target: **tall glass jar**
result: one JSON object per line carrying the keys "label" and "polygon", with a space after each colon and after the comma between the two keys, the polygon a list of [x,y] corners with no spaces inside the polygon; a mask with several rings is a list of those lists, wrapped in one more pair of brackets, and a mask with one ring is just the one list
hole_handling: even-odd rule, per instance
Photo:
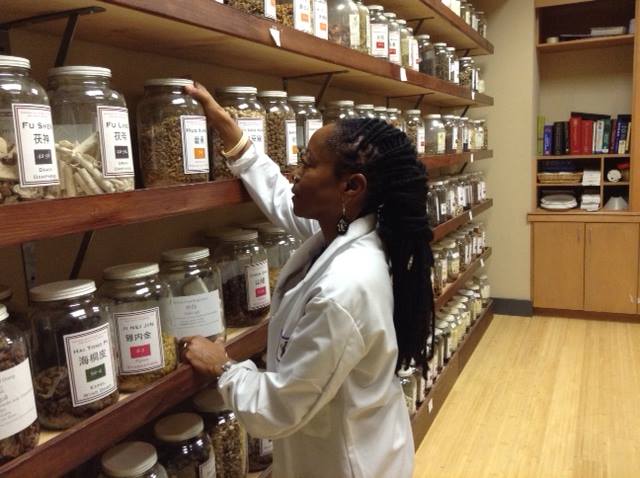
{"label": "tall glass jar", "polygon": [[431,42],[430,35],[426,34],[422,34],[415,37],[418,42],[419,58],[419,71],[427,75],[436,76],[436,65],[435,50],[434,46]]}
{"label": "tall glass jar", "polygon": [[373,104],[359,104],[355,106],[355,111],[358,118],[365,119],[375,119],[376,117]]}
{"label": "tall glass jar", "polygon": [[477,31],[479,22],[475,7],[471,4],[470,5],[471,25],[472,28]]}
{"label": "tall glass jar", "polygon": [[425,154],[425,129],[423,120],[421,114],[421,110],[415,109],[405,111],[405,132],[416,148],[418,154]]}
{"label": "tall glass jar", "polygon": [[442,180],[437,180],[432,183],[434,191],[437,196],[437,201],[439,205],[440,211],[440,220],[439,224],[443,223],[452,218],[452,211],[450,210],[449,201],[448,191],[446,181],[441,179]]}
{"label": "tall glass jar", "polygon": [[416,366],[415,360],[411,360],[410,366],[413,370],[413,371],[417,386],[416,408],[424,402],[426,397],[427,384],[423,374],[422,367]]}
{"label": "tall glass jar", "polygon": [[333,101],[328,103],[324,116],[324,123],[325,125],[344,119],[351,119],[357,117],[354,107],[354,102],[350,100],[341,100],[337,101]]}
{"label": "tall glass jar", "polygon": [[227,231],[221,238],[221,243],[214,252],[214,260],[221,270],[224,308],[227,327],[243,327],[257,324],[268,311],[271,303],[271,292],[269,284],[269,272],[267,252],[258,242],[258,232],[238,229]]}
{"label": "tall glass jar", "polygon": [[410,35],[410,52],[411,50],[410,59],[410,67],[415,71],[419,71],[420,55],[418,41],[415,36],[414,29],[408,26],[408,30]]}
{"label": "tall glass jar", "polygon": [[451,59],[447,51],[447,47],[446,43],[434,43],[435,57],[435,76],[442,80],[449,81],[451,68]]}
{"label": "tall glass jar", "polygon": [[427,201],[426,205],[427,215],[429,219],[429,225],[431,228],[435,227],[439,224],[440,218],[440,213],[438,201],[437,196],[433,189],[433,183],[429,181],[428,186],[427,197]]}
{"label": "tall glass jar", "polygon": [[171,293],[168,284],[159,279],[159,266],[155,263],[134,263],[110,267],[104,270],[104,283],[98,291],[114,327],[119,359],[119,389],[123,392],[135,392],[174,370],[177,366],[176,338],[163,326],[166,321],[167,303]]}
{"label": "tall glass jar", "polygon": [[48,283],[30,289],[30,299],[32,304],[31,319],[34,325],[36,346],[34,351],[37,373],[34,381],[39,420],[44,427],[54,429],[67,429],[118,401],[116,350],[113,334],[113,329],[108,316],[100,306],[95,296],[96,286],[92,280],[73,280]]}
{"label": "tall glass jar", "polygon": [[162,253],[161,273],[160,277],[170,287],[171,295],[163,319],[163,327],[167,333],[179,339],[190,336],[200,335],[215,341],[218,337],[225,336],[225,325],[221,275],[219,269],[210,262],[210,249],[203,247],[190,247],[170,250]]}
{"label": "tall glass jar", "polygon": [[473,71],[474,60],[470,57],[461,57],[459,61],[459,82],[460,86],[470,89],[473,89],[473,83],[474,69]]}
{"label": "tall glass jar", "polygon": [[204,423],[201,417],[193,413],[180,413],[164,417],[154,425],[154,434],[159,444],[160,461],[166,469],[169,477],[183,477],[216,478],[216,467],[215,456],[210,438],[204,431]]}
{"label": "tall glass jar", "polygon": [[397,20],[397,15],[392,12],[384,12],[384,16],[388,17],[389,23],[389,61],[396,64],[401,65],[402,61],[401,56],[401,27]]}
{"label": "tall glass jar", "polygon": [[269,268],[269,282],[271,291],[274,290],[281,270],[292,254],[293,252],[293,245],[289,240],[287,233],[283,228],[270,224],[259,225],[259,238],[261,246],[266,250],[268,258]]}
{"label": "tall glass jar", "polygon": [[226,3],[231,6],[245,12],[246,13],[254,15],[263,16],[275,20],[277,19],[277,9],[276,0],[227,0]]}
{"label": "tall glass jar", "polygon": [[452,218],[456,218],[459,214],[457,191],[454,182],[449,179],[445,179],[444,183],[447,193],[448,211]]}
{"label": "tall glass jar", "polygon": [[403,368],[398,371],[398,376],[402,387],[407,408],[410,416],[413,416],[416,412],[416,404],[418,396],[418,388],[415,376],[415,370],[410,367]]}
{"label": "tall glass jar", "polygon": [[402,19],[398,19],[397,22],[400,26],[401,30],[400,52],[401,50],[401,62],[402,66],[408,69],[412,67],[413,63],[412,44],[413,34],[409,31],[406,20]]}
{"label": "tall glass jar", "polygon": [[438,318],[437,327],[447,331],[449,334],[447,342],[448,353],[447,360],[448,361],[457,349],[458,343],[458,327],[457,322],[453,316],[443,310],[436,313],[436,317]]}
{"label": "tall glass jar", "polygon": [[225,407],[223,399],[216,387],[210,387],[198,393],[193,400],[194,408],[203,418],[206,432],[210,437],[214,451],[217,473],[225,478],[245,478],[248,470],[247,439],[247,433],[233,411]]}
{"label": "tall glass jar", "polygon": [[434,277],[433,284],[434,294],[437,298],[442,294],[448,281],[448,270],[447,257],[443,247],[439,245],[432,245],[432,251],[434,258]]}
{"label": "tall glass jar", "polygon": [[287,103],[287,91],[261,91],[258,96],[265,110],[266,118],[267,153],[269,157],[279,165],[282,172],[288,172],[297,166],[298,160],[297,131],[296,121],[294,112]]}
{"label": "tall glass jar", "polygon": [[486,150],[488,149],[488,133],[486,125],[486,120],[477,120],[476,125],[477,125],[476,138],[476,143],[477,149]]}
{"label": "tall glass jar", "polygon": [[483,171],[479,171],[475,173],[478,183],[478,197],[480,202],[487,200],[488,197],[487,192],[487,187],[486,182]]}
{"label": "tall glass jar", "polygon": [[465,234],[460,233],[454,233],[451,237],[455,242],[459,252],[460,258],[460,271],[465,271],[470,263],[468,260],[469,256],[468,256],[466,247],[467,243]]}
{"label": "tall glass jar", "polygon": [[129,116],[124,96],[112,89],[110,84],[111,72],[108,68],[85,66],[69,66],[50,69],[48,75],[48,91],[52,114],[57,156],[60,164],[61,192],[63,197],[70,197],[129,191],[135,188],[133,156],[129,123]]}
{"label": "tall glass jar", "polygon": [[460,16],[465,22],[466,23],[470,25],[471,23],[471,16],[470,5],[469,3],[465,1],[461,1]]}
{"label": "tall glass jar", "polygon": [[462,140],[462,147],[464,152],[468,152],[471,148],[469,143],[471,134],[470,133],[470,126],[468,117],[461,117],[459,121],[460,133]]}
{"label": "tall glass jar", "polygon": [[0,55],[0,205],[35,199],[51,199],[61,196],[59,165],[56,154],[51,112],[46,91],[30,77],[30,61],[24,58]]}
{"label": "tall glass jar", "polygon": [[388,59],[389,55],[389,19],[384,14],[384,8],[379,5],[368,5],[368,9],[370,13],[371,37],[371,48],[370,46],[371,55],[378,58]]}
{"label": "tall glass jar", "polygon": [[192,80],[169,78],[146,80],[144,90],[144,95],[137,107],[137,122],[140,164],[145,187],[161,187],[189,183],[204,182],[209,179],[209,156],[206,118],[202,106],[184,91],[184,87],[193,84]]}
{"label": "tall glass jar", "polygon": [[435,333],[436,339],[437,361],[437,366],[434,370],[434,381],[436,381],[445,364],[444,360],[445,350],[445,338],[442,330],[436,327]]}
{"label": "tall glass jar", "polygon": [[455,115],[444,115],[443,117],[446,135],[445,136],[445,147],[446,153],[457,153],[458,149],[462,149],[458,144],[459,135],[458,130],[458,122],[456,119]]}
{"label": "tall glass jar", "polygon": [[7,309],[9,316],[8,322],[20,330],[27,340],[28,346],[31,352],[33,345],[33,333],[31,325],[27,315],[17,310],[12,301],[13,295],[13,290],[7,285],[0,284],[0,304],[4,305]]}
{"label": "tall glass jar", "polygon": [[298,149],[300,151],[307,148],[310,139],[317,130],[323,127],[322,115],[315,105],[315,97],[311,96],[293,96],[289,98],[289,103],[295,114],[296,120],[296,134]]}
{"label": "tall glass jar", "polygon": [[446,50],[449,57],[449,68],[450,66],[449,75],[449,81],[458,85],[459,81],[459,61],[456,52],[455,47],[447,47]]}
{"label": "tall glass jar", "polygon": [[[253,87],[241,86],[224,87],[216,90],[216,96],[219,103],[236,122],[241,129],[247,134],[259,154],[266,154],[268,149],[266,134],[266,116],[264,108],[257,98],[257,89]],[[214,179],[232,178],[233,176],[228,167],[226,161],[220,154],[224,147],[230,148],[235,145],[223,145],[218,135],[214,131],[213,140],[214,149],[213,170]]]}
{"label": "tall glass jar", "polygon": [[448,281],[453,282],[459,277],[460,273],[460,254],[458,248],[454,240],[449,240],[444,243],[444,247],[446,251],[447,255],[448,273]]}
{"label": "tall glass jar", "polygon": [[425,125],[425,137],[426,145],[425,143],[426,154],[432,155],[439,154],[444,154],[446,150],[446,130],[440,114],[430,114],[426,116]]}
{"label": "tall glass jar", "polygon": [[278,0],[278,3],[276,7],[277,15],[277,21],[287,26],[292,27],[300,31],[310,34],[314,33],[312,10],[312,0]]}
{"label": "tall glass jar", "polygon": [[478,19],[478,27],[477,29],[481,36],[485,38],[487,37],[487,22],[486,15],[484,11],[475,11],[476,15]]}
{"label": "tall glass jar", "polygon": [[480,287],[480,291],[482,302],[483,308],[488,306],[491,296],[491,289],[489,280],[488,275],[483,274],[478,277]]}
{"label": "tall glass jar", "polygon": [[393,126],[403,131],[404,131],[404,126],[401,111],[396,108],[387,108],[388,123]]}
{"label": "tall glass jar", "polygon": [[383,121],[387,122],[388,120],[387,108],[382,106],[378,106],[374,108],[374,113],[376,118]]}
{"label": "tall glass jar", "polygon": [[125,442],[111,448],[104,453],[101,459],[101,473],[98,478],[167,478],[167,473],[163,466],[159,464],[156,449],[149,443],[139,442]]}
{"label": "tall glass jar", "polygon": [[32,379],[32,368],[27,337],[16,327],[8,321],[9,315],[5,306],[0,304],[0,361],[0,394],[2,398],[0,405],[0,413],[2,417],[0,424],[0,465],[5,463],[35,448],[38,442],[40,430],[37,414],[36,404]]}
{"label": "tall glass jar", "polygon": [[342,46],[354,49],[358,49],[360,44],[360,14],[357,5],[351,0],[328,0],[328,7],[329,29],[329,41],[336,43]]}
{"label": "tall glass jar", "polygon": [[453,352],[452,347],[452,336],[448,321],[442,319],[447,316],[439,313],[435,313],[438,320],[436,323],[437,331],[439,331],[441,335],[443,343],[443,352],[442,356],[443,362],[440,366],[441,371],[444,366],[450,359]]}
{"label": "tall glass jar", "polygon": [[364,5],[362,0],[353,0],[358,9],[359,17],[359,29],[360,39],[357,50],[358,50],[364,53],[370,53],[371,37],[371,27],[369,13],[369,9]]}
{"label": "tall glass jar", "polygon": [[469,331],[474,321],[473,318],[473,309],[469,298],[461,295],[455,295],[452,300],[457,307],[461,315],[462,320],[466,331]]}

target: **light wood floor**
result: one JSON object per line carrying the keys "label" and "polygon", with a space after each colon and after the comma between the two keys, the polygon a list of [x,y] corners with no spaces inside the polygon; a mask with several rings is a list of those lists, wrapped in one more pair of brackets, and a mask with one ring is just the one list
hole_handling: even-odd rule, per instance
{"label": "light wood floor", "polygon": [[542,477],[547,478],[640,477],[640,324],[557,318],[528,318],[496,316],[453,389],[417,453],[415,478],[458,477]]}

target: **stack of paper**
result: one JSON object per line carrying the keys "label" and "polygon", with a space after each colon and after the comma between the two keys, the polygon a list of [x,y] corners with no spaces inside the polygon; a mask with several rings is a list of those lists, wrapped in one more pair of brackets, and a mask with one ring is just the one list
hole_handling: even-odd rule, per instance
{"label": "stack of paper", "polygon": [[582,183],[583,186],[600,186],[601,180],[601,174],[600,170],[593,170],[585,169],[583,174]]}
{"label": "stack of paper", "polygon": [[581,202],[580,209],[587,211],[592,212],[596,211],[600,209],[600,194],[588,194],[586,193],[581,195]]}

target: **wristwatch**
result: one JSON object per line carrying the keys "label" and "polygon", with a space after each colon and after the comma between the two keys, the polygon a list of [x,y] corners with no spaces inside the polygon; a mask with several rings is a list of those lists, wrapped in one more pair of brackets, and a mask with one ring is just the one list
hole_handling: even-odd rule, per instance
{"label": "wristwatch", "polygon": [[221,369],[223,374],[230,370],[231,367],[237,363],[236,361],[229,359],[226,363],[222,365]]}

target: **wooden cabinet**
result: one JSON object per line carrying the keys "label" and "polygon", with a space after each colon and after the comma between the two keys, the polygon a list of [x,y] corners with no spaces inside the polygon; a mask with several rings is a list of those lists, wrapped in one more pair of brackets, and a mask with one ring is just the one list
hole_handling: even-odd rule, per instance
{"label": "wooden cabinet", "polygon": [[583,223],[542,222],[533,224],[533,307],[557,309],[580,310],[584,307],[584,233],[585,227]]}
{"label": "wooden cabinet", "polygon": [[638,247],[640,228],[639,224],[607,223],[586,224],[585,263],[585,275],[584,310],[598,312],[635,314],[637,310],[638,280]]}

